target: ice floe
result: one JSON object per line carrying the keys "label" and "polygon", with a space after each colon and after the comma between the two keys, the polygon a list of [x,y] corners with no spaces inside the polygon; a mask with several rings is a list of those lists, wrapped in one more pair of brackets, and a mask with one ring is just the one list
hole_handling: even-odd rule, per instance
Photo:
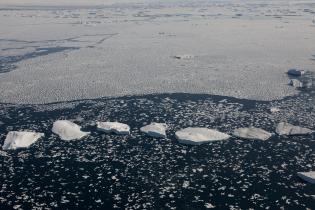
{"label": "ice floe", "polygon": [[301,76],[305,74],[305,71],[304,70],[294,69],[290,69],[290,71],[289,69],[287,73],[290,75],[295,76]]}
{"label": "ice floe", "polygon": [[304,135],[313,133],[314,131],[310,129],[297,126],[295,126],[286,122],[282,122],[278,124],[276,128],[276,133],[280,135]]}
{"label": "ice floe", "polygon": [[315,184],[315,171],[310,171],[312,172],[298,172],[298,176],[304,180],[310,183]]}
{"label": "ice floe", "polygon": [[301,88],[303,87],[303,83],[300,81],[296,79],[292,79],[290,82],[290,85],[294,87]]}
{"label": "ice floe", "polygon": [[156,123],[154,122],[150,124],[140,128],[140,131],[143,132],[152,137],[165,138],[166,138],[166,131],[167,127],[165,123]]}
{"label": "ice floe", "polygon": [[230,138],[231,137],[227,134],[223,133],[216,130],[212,129],[197,127],[190,127],[183,129],[176,132],[175,135],[177,139],[180,143],[191,145],[199,145],[210,142],[215,141],[222,140],[226,140]]}
{"label": "ice floe", "polygon": [[81,126],[78,125],[70,121],[66,120],[56,120],[53,125],[52,132],[56,134],[63,140],[73,140],[80,139],[90,134],[90,132],[85,132],[81,131]]}
{"label": "ice floe", "polygon": [[262,129],[254,127],[250,127],[246,128],[239,128],[234,130],[233,135],[241,138],[248,139],[268,140],[272,135],[272,134]]}
{"label": "ice floe", "polygon": [[174,58],[178,59],[187,60],[195,58],[195,56],[190,54],[184,54],[180,55],[175,55]]}
{"label": "ice floe", "polygon": [[2,148],[4,150],[12,150],[20,148],[26,148],[28,147],[37,141],[39,138],[44,137],[44,134],[42,133],[31,132],[23,131],[10,131],[7,135],[3,145]]}
{"label": "ice floe", "polygon": [[129,125],[123,123],[115,122],[97,122],[97,129],[100,131],[107,133],[113,133],[122,135],[126,135],[130,134],[130,129]]}

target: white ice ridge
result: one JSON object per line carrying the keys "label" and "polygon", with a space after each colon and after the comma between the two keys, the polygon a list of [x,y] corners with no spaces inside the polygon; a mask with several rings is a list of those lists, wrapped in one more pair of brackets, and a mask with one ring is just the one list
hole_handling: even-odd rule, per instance
{"label": "white ice ridge", "polygon": [[166,133],[167,125],[164,123],[156,123],[154,122],[150,124],[142,127],[140,129],[141,132],[143,132],[152,137],[162,138],[166,138]]}
{"label": "white ice ridge", "polygon": [[123,123],[115,122],[97,122],[97,129],[100,131],[107,133],[114,133],[122,135],[126,135],[130,134],[130,129],[129,125]]}
{"label": "white ice ridge", "polygon": [[239,128],[234,130],[233,135],[241,138],[248,139],[268,140],[272,135],[272,134],[262,129],[254,127],[250,127],[246,128]]}
{"label": "white ice ridge", "polygon": [[282,122],[278,124],[276,128],[276,133],[280,135],[304,135],[313,133],[315,131],[310,129],[297,126],[295,126],[286,122]]}
{"label": "white ice ridge", "polygon": [[39,138],[44,137],[44,134],[42,133],[31,132],[25,131],[10,131],[7,135],[3,145],[2,148],[4,150],[12,150],[20,148],[26,148],[30,146],[38,140]]}
{"label": "white ice ridge", "polygon": [[229,135],[218,131],[217,130],[199,127],[189,127],[184,129],[183,129],[176,132],[175,135],[177,139],[180,143],[191,145],[199,145],[210,142],[214,141],[225,140],[229,139],[230,137]]}
{"label": "white ice ridge", "polygon": [[53,123],[53,125],[52,132],[56,134],[63,140],[73,140],[80,139],[90,134],[90,132],[85,132],[81,131],[81,126],[78,125],[70,121],[66,120],[58,120]]}
{"label": "white ice ridge", "polygon": [[298,172],[298,176],[304,180],[310,183],[315,184],[315,171],[310,171],[312,172]]}

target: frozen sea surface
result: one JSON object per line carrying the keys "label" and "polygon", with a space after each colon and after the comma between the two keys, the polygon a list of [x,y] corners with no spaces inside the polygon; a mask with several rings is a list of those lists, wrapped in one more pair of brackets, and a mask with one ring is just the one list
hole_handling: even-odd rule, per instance
{"label": "frozen sea surface", "polygon": [[[175,137],[175,132],[186,127],[207,127],[231,134],[236,128],[254,126],[274,133],[277,123],[284,121],[313,129],[315,124],[315,93],[313,89],[304,91],[297,96],[269,102],[245,100],[220,96],[196,94],[166,94],[97,99],[39,105],[22,105],[0,104],[0,144],[4,141],[7,131],[30,129],[45,133],[45,137],[28,149],[0,152],[0,179],[2,184],[0,188],[0,209],[9,209],[19,207],[23,209],[33,208],[72,209],[110,209],[114,208],[133,209],[203,209],[209,207],[217,209],[315,209],[315,189],[313,185],[304,181],[297,176],[297,171],[315,171],[315,134],[289,137],[275,135],[267,141],[245,140],[235,137],[225,141],[213,142],[199,146],[189,146],[180,144]],[[91,135],[82,140],[67,142],[60,139],[51,132],[51,126],[56,119],[65,119],[70,120],[82,126],[83,131],[91,131]],[[130,125],[132,134],[125,136],[97,132],[95,121],[118,121]],[[139,129],[151,122],[164,122],[168,124],[167,139],[159,139],[148,136]],[[274,106],[280,110],[273,113],[269,110]]]}
{"label": "frozen sea surface", "polygon": [[[0,20],[0,101],[10,103],[35,104],[116,96],[170,93],[202,93],[258,100],[275,100],[298,93],[293,87],[289,86],[285,72],[291,68],[299,68],[314,71],[315,39],[315,26],[312,21],[315,13],[315,4],[311,1],[160,1],[121,1],[115,3],[96,1],[88,5],[81,1],[77,5],[72,1],[60,2],[27,0],[24,4],[14,1],[1,1]],[[191,59],[175,59],[176,55],[192,55]]]}

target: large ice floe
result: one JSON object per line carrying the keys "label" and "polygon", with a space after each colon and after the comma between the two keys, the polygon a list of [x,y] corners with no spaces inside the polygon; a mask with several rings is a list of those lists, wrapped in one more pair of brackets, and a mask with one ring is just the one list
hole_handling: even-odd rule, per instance
{"label": "large ice floe", "polygon": [[115,122],[97,122],[97,129],[100,131],[107,133],[113,133],[121,135],[126,135],[130,134],[130,129],[129,125],[123,123]]}
{"label": "large ice floe", "polygon": [[162,138],[166,138],[166,133],[167,125],[164,123],[156,123],[154,122],[150,124],[142,127],[140,129],[141,132],[143,132],[152,137]]}
{"label": "large ice floe", "polygon": [[73,140],[80,139],[90,134],[90,132],[85,132],[81,131],[81,126],[78,125],[70,121],[66,120],[58,120],[53,123],[53,125],[52,132],[56,134],[63,140]]}
{"label": "large ice floe", "polygon": [[276,133],[280,135],[305,135],[313,133],[315,131],[310,129],[297,126],[295,126],[286,122],[282,122],[278,124],[276,128]]}
{"label": "large ice floe", "polygon": [[249,127],[247,128],[239,128],[234,130],[233,135],[241,138],[248,139],[268,140],[272,135],[272,134],[267,131],[264,130],[259,128],[253,127]]}
{"label": "large ice floe", "polygon": [[312,172],[298,172],[298,176],[304,180],[310,183],[315,184],[315,171],[310,171]]}
{"label": "large ice floe", "polygon": [[190,127],[183,129],[176,132],[175,135],[178,141],[183,144],[194,145],[199,145],[210,142],[214,141],[225,140],[229,139],[231,137],[227,134],[223,133],[216,130],[212,129],[197,127]]}
{"label": "large ice floe", "polygon": [[2,148],[4,150],[12,150],[20,148],[26,148],[30,146],[38,140],[39,138],[44,137],[44,134],[42,133],[31,132],[25,131],[10,131],[7,135],[3,145]]}

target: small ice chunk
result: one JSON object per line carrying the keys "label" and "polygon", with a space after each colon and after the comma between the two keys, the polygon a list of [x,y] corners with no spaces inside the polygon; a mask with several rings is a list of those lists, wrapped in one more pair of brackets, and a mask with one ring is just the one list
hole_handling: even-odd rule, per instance
{"label": "small ice chunk", "polygon": [[126,124],[121,123],[117,122],[97,122],[97,129],[100,131],[107,133],[113,133],[111,132],[122,135],[126,135],[130,134],[130,127]]}
{"label": "small ice chunk", "polygon": [[204,128],[198,127],[190,127],[183,129],[176,132],[175,135],[177,139],[180,143],[191,145],[199,145],[210,142],[215,141],[221,140],[225,140],[230,138],[230,136],[226,134],[213,129]]}
{"label": "small ice chunk", "polygon": [[299,172],[297,173],[299,177],[308,182],[312,184],[315,184],[315,171],[310,171],[312,172]]}
{"label": "small ice chunk", "polygon": [[280,111],[281,110],[277,107],[271,107],[270,110],[271,113],[275,113]]}
{"label": "small ice chunk", "polygon": [[290,71],[289,69],[287,73],[290,75],[295,76],[301,76],[306,73],[305,72],[304,70],[294,69],[290,69]]}
{"label": "small ice chunk", "polygon": [[239,128],[234,130],[233,135],[241,138],[248,139],[268,140],[272,135],[272,134],[262,129],[254,127],[250,127],[246,128]]}
{"label": "small ice chunk", "polygon": [[280,135],[304,135],[313,133],[314,131],[310,129],[297,126],[295,126],[286,122],[282,122],[278,124],[276,128],[276,133]]}
{"label": "small ice chunk", "polygon": [[150,124],[140,128],[140,131],[143,132],[152,137],[162,138],[166,138],[166,131],[167,127],[165,123],[156,123],[154,122]]}
{"label": "small ice chunk", "polygon": [[44,134],[42,133],[31,132],[21,131],[10,131],[7,135],[3,145],[2,148],[4,150],[13,150],[19,148],[26,148],[28,147],[37,141],[39,138],[44,137]]}
{"label": "small ice chunk", "polygon": [[78,125],[67,120],[56,120],[53,125],[52,132],[56,134],[63,140],[73,140],[80,139],[90,134],[90,132],[85,132],[81,131],[81,126]]}
{"label": "small ice chunk", "polygon": [[173,57],[177,59],[186,60],[192,59],[196,56],[190,54],[185,54],[181,55],[176,55]]}
{"label": "small ice chunk", "polygon": [[290,82],[290,85],[297,88],[302,88],[303,87],[303,83],[300,81],[296,79],[292,79]]}

